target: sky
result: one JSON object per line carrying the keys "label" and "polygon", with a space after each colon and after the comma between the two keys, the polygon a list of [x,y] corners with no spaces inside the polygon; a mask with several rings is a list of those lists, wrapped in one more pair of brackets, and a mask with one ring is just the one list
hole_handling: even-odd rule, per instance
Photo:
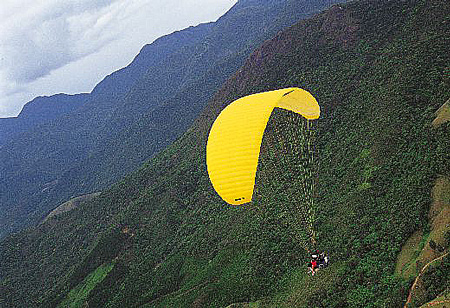
{"label": "sky", "polygon": [[149,44],[159,37],[204,22],[215,21],[235,4],[238,0],[0,0],[0,118],[17,116],[25,103],[38,96],[62,93],[72,94],[88,92],[107,75],[129,64],[145,44]]}

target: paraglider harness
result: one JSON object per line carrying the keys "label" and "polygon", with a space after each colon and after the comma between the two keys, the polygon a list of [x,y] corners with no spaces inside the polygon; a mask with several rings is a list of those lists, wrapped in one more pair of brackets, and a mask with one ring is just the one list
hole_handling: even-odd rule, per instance
{"label": "paraglider harness", "polygon": [[329,264],[329,257],[325,252],[319,253],[319,251],[315,252],[317,253],[311,255],[311,260],[308,264],[308,272],[310,272],[313,276],[317,270],[320,269],[326,268]]}

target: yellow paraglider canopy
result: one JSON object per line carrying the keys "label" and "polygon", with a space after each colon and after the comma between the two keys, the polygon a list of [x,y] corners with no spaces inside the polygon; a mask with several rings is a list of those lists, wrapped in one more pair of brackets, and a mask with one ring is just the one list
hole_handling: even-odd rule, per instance
{"label": "yellow paraglider canopy", "polygon": [[260,93],[247,96],[234,101],[223,110],[214,122],[210,132],[207,144],[206,161],[210,179],[217,193],[229,204],[238,205],[247,203],[252,200],[260,149],[265,128],[272,112],[275,107],[289,110],[299,114],[309,120],[317,119],[320,115],[320,108],[315,98],[307,91],[297,88],[284,89]]}

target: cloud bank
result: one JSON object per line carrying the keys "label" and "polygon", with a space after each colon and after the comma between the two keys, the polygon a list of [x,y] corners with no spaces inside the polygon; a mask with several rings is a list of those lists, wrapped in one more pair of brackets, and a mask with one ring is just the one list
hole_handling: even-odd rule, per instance
{"label": "cloud bank", "polygon": [[41,0],[41,1],[12,0],[6,2],[6,8],[2,5],[2,13],[0,13],[0,54],[2,58],[1,76],[8,81],[10,88],[6,88],[6,94],[16,86],[33,81],[66,64],[98,51],[104,45],[114,39],[114,33],[111,21],[119,15],[120,5],[115,1],[111,2],[103,0],[94,1],[90,0],[76,1]]}
{"label": "cloud bank", "polygon": [[[107,60],[116,61],[122,55],[130,57],[129,53],[120,50],[129,48],[134,42],[133,57],[143,45],[166,33],[205,21],[209,21],[217,18],[237,1],[229,0],[96,0],[2,0],[0,7],[0,117],[17,112],[18,106],[24,103],[21,99],[31,99],[33,95],[49,92],[44,87],[53,88],[52,82],[62,88],[57,92],[68,91],[61,79],[66,76],[69,83],[71,79],[69,66],[79,75],[79,80],[90,79],[86,74],[98,75],[92,65],[106,65],[111,73],[114,67],[111,63],[105,64]],[[123,59],[116,69],[124,65]],[[69,65],[80,62],[81,66]],[[89,56],[98,59],[89,61]],[[97,56],[102,52],[106,54],[101,57]],[[89,87],[94,86],[90,80]]]}

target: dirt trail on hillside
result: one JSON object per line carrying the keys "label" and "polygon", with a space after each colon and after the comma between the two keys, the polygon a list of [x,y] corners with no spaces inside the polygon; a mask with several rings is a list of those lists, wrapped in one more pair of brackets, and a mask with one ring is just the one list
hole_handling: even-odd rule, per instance
{"label": "dirt trail on hillside", "polygon": [[411,302],[412,296],[415,289],[419,280],[422,275],[431,264],[441,259],[442,259],[450,253],[448,252],[441,256],[431,261],[424,266],[417,277],[416,278],[410,290],[409,295],[407,301],[404,306],[404,308],[408,308],[408,306]]}
{"label": "dirt trail on hillside", "polygon": [[422,307],[431,307],[437,305],[448,303],[450,303],[450,300],[442,300],[444,301],[439,301],[431,302],[427,304],[426,304]]}

